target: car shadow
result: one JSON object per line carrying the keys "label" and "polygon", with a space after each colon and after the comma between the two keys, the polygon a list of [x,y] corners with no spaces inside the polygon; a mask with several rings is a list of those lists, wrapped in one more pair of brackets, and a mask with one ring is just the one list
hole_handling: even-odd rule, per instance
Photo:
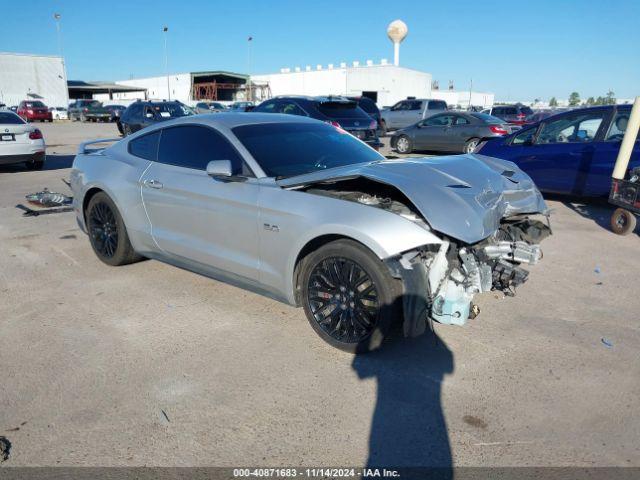
{"label": "car shadow", "polygon": [[448,433],[441,402],[441,390],[444,377],[454,371],[453,355],[446,345],[435,333],[428,331],[417,338],[393,338],[376,351],[369,354],[354,357],[352,367],[360,379],[375,379],[377,383],[377,397],[371,424],[367,468],[381,468],[398,467],[404,469],[402,478],[413,478],[411,468],[420,467],[420,472],[412,471],[416,478],[424,478],[424,467],[429,469],[430,478],[452,478],[452,456]]}
{"label": "car shadow", "polygon": [[[66,169],[71,168],[75,155],[73,154],[47,154],[43,168],[44,171]],[[0,173],[10,173],[30,171],[24,163],[17,163],[19,164],[0,165]]]}
{"label": "car shadow", "polygon": [[[599,226],[607,231],[611,232],[611,216],[613,212],[617,207],[609,203],[606,198],[600,198],[572,196],[565,196],[553,194],[544,194],[545,200],[552,200],[561,202],[570,209],[583,217],[591,220]],[[640,227],[636,227],[634,233],[640,236]]]}

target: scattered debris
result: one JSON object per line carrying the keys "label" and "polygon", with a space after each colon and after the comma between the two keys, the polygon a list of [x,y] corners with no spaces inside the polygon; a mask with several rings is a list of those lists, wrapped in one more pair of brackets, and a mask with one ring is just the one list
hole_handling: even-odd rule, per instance
{"label": "scattered debris", "polygon": [[49,191],[46,187],[42,191],[26,195],[25,197],[29,203],[39,206],[47,207],[47,208],[51,207],[70,206],[74,198],[63,194]]}
{"label": "scattered debris", "polygon": [[5,437],[4,436],[0,436],[0,463],[1,463],[5,461],[9,458],[12,445],[10,441]]}
{"label": "scattered debris", "polygon": [[601,270],[599,266],[596,266],[594,270],[594,271],[596,274],[600,274],[601,272]]}
{"label": "scattered debris", "polygon": [[601,337],[601,342],[608,348],[613,348],[613,343],[609,340],[603,337],[602,339]]}
{"label": "scattered debris", "polygon": [[168,416],[165,411],[161,409],[161,411],[163,415],[167,422],[170,422],[169,418],[168,417]]}
{"label": "scattered debris", "polygon": [[78,237],[74,234],[70,234],[68,235],[64,235],[58,238],[61,239],[75,239]]}

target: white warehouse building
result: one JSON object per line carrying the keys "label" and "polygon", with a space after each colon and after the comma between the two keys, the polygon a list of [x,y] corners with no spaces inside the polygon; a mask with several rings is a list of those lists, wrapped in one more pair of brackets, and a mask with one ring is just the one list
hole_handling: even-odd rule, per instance
{"label": "white warehouse building", "polygon": [[11,53],[0,53],[0,102],[10,106],[17,105],[24,100],[40,100],[50,107],[57,106],[67,107],[68,103],[68,93],[66,72],[63,60],[60,56],[51,56]]}
{"label": "white warehouse building", "polygon": [[450,108],[456,108],[467,109],[470,105],[474,107],[489,108],[493,106],[494,102],[494,94],[492,93],[469,91],[439,90],[434,89],[432,92],[432,98],[442,100],[444,100]]}
{"label": "white warehouse building", "polygon": [[286,95],[331,95],[366,96],[372,99],[380,106],[389,106],[410,96],[421,98],[431,98],[432,74],[390,64],[384,58],[379,65],[368,60],[364,65],[354,61],[350,67],[343,63],[338,66],[331,64],[327,66],[318,65],[314,68],[308,65],[304,68],[297,67],[292,70],[288,68],[281,69],[280,73],[261,75],[251,75],[251,81],[257,84],[268,84],[271,96]]}

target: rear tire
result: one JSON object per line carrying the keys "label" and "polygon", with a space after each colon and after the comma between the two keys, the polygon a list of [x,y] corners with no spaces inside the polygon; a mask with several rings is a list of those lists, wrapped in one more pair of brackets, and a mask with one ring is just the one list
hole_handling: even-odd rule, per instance
{"label": "rear tire", "polygon": [[478,145],[480,141],[481,140],[477,138],[473,138],[468,140],[465,144],[464,148],[463,153],[469,154],[473,152]]}
{"label": "rear tire", "polygon": [[368,249],[355,241],[344,239],[326,244],[303,259],[300,269],[300,286],[302,293],[302,302],[308,321],[316,333],[326,342],[334,347],[349,353],[365,353],[379,348],[395,320],[400,320],[402,315],[401,300],[402,287],[399,281],[392,277],[387,267]]}
{"label": "rear tire", "polygon": [[44,166],[44,161],[40,160],[36,161],[28,162],[26,164],[26,168],[33,171],[37,170],[41,170]]}
{"label": "rear tire", "polygon": [[91,198],[85,211],[85,217],[91,245],[98,258],[103,262],[112,266],[124,265],[139,261],[143,258],[135,252],[131,244],[122,218],[115,204],[105,192],[99,192]]}
{"label": "rear tire", "polygon": [[405,154],[409,154],[413,151],[413,147],[411,139],[406,135],[402,135],[396,140],[396,144],[395,148],[398,153]]}
{"label": "rear tire", "polygon": [[627,210],[622,208],[617,208],[613,213],[611,219],[611,227],[613,232],[619,235],[627,235],[635,230],[637,222],[635,215]]}
{"label": "rear tire", "polygon": [[388,136],[387,135],[388,131],[387,129],[386,122],[383,120],[380,121],[380,126],[379,130],[380,130],[379,136],[382,137]]}

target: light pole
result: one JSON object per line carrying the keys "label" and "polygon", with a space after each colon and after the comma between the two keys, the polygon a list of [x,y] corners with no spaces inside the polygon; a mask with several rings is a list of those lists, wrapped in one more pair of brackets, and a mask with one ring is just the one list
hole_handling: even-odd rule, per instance
{"label": "light pole", "polygon": [[247,87],[248,85],[247,92],[247,101],[251,101],[252,100],[251,95],[251,44],[253,39],[252,36],[248,36],[247,51],[247,73],[248,77],[247,82],[248,82]]}
{"label": "light pole", "polygon": [[167,100],[171,100],[169,77],[168,64],[167,38],[168,27],[164,25],[163,29],[164,37],[164,43],[165,65],[165,72],[167,80]]}
{"label": "light pole", "polygon": [[61,33],[60,24],[61,14],[57,13],[54,13],[53,17],[56,22],[57,37],[59,54],[62,59],[63,56],[62,41],[61,37]]}

